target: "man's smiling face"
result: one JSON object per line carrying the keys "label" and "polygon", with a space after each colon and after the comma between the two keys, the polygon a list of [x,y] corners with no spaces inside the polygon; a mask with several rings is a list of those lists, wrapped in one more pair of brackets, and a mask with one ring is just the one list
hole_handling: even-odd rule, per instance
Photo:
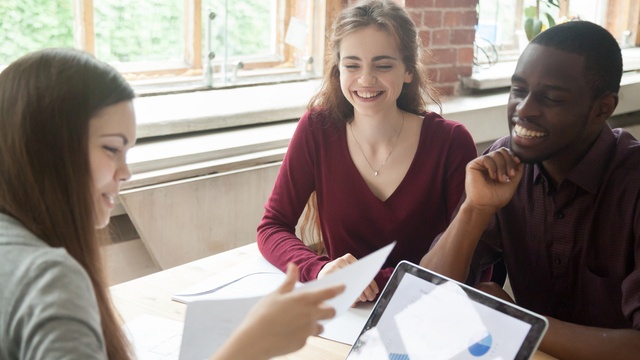
{"label": "man's smiling face", "polygon": [[522,53],[512,79],[508,105],[508,121],[513,152],[524,162],[532,163],[561,158],[575,158],[580,156],[590,144],[589,139],[593,139],[595,131],[600,131],[600,127],[590,126],[590,115],[594,102],[591,90],[587,82],[585,68],[585,61],[582,56],[531,43]]}

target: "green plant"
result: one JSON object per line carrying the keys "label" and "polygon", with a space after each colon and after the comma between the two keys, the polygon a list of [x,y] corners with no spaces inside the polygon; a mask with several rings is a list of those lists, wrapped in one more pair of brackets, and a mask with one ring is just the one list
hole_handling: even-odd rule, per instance
{"label": "green plant", "polygon": [[[545,24],[547,28],[555,26],[556,22],[553,15],[549,13],[551,10],[555,10],[556,14],[559,9],[559,0],[545,0],[547,1],[536,0],[536,5],[527,7],[524,11],[525,15],[524,29],[528,40],[530,40],[537,35],[544,29]],[[541,19],[541,15],[544,15],[544,19],[546,19],[546,24]],[[541,4],[546,8],[541,12]]]}

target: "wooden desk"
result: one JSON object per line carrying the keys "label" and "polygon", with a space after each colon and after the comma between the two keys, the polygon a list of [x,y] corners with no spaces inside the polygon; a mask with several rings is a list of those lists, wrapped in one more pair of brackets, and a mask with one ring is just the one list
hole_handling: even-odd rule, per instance
{"label": "wooden desk", "polygon": [[[144,314],[166,318],[183,322],[187,306],[171,300],[172,295],[182,290],[205,280],[212,276],[241,262],[260,256],[256,244],[252,243],[238,248],[162,271],[111,287],[111,293],[114,304],[125,322],[130,321]],[[335,360],[344,359],[349,351],[350,346],[333,341],[318,337],[310,337],[305,347],[294,353],[281,357],[277,359],[300,359]],[[554,359],[539,351],[532,357],[537,360]]]}

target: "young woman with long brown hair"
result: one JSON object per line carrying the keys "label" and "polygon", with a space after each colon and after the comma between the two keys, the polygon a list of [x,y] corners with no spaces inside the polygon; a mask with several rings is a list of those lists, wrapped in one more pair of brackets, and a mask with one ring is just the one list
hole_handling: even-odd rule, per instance
{"label": "young woman with long brown hair", "polygon": [[[398,242],[384,266],[371,284],[360,297],[360,301],[371,301],[386,283],[397,263],[403,259],[418,263],[423,254],[428,251],[435,236],[446,228],[463,192],[465,165],[478,154],[470,133],[460,124],[444,119],[439,114],[427,110],[428,103],[438,104],[437,95],[428,79],[418,31],[406,9],[391,0],[367,0],[345,9],[336,18],[329,41],[324,76],[320,90],[310,101],[307,112],[300,120],[287,152],[258,230],[258,243],[263,256],[282,269],[291,261],[300,266],[302,280],[307,281],[322,277],[394,241]],[[317,219],[316,227],[305,221],[300,226],[320,235],[320,254],[309,248],[296,234],[296,226],[308,202],[307,219]]]}
{"label": "young woman with long brown hair", "polygon": [[[118,72],[110,66],[81,51],[65,49],[47,49],[21,57],[0,73],[0,285],[0,359],[130,359],[132,352],[110,301],[99,251],[98,230],[107,226],[121,183],[131,177],[125,156],[136,140],[135,116],[133,105],[134,92]],[[323,301],[338,294],[340,287],[305,293],[291,293],[298,276],[297,268],[293,265],[288,268],[287,279],[281,288],[261,301],[215,358],[220,359],[242,358],[264,359],[302,347],[308,336],[322,332],[318,320],[333,317],[334,310],[323,305]]]}

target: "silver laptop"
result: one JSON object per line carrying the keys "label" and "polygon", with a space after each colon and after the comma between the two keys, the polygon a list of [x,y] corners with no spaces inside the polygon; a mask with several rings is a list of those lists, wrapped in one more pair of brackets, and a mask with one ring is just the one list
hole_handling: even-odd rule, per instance
{"label": "silver laptop", "polygon": [[548,326],[546,318],[527,310],[425,269],[409,262],[404,261],[399,263],[376,303],[364,327],[347,357],[348,360],[368,359],[402,360],[441,359],[529,359],[535,352]]}

